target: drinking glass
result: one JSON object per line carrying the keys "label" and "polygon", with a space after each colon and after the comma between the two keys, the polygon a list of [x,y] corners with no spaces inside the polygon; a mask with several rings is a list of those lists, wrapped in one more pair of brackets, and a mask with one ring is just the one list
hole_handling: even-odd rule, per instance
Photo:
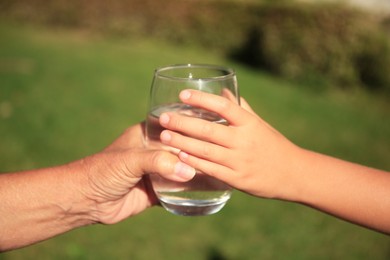
{"label": "drinking glass", "polygon": [[[239,104],[238,86],[235,73],[232,69],[219,66],[195,64],[187,64],[183,65],[174,65],[160,68],[155,71],[150,93],[149,107],[146,121],[145,136],[145,146],[152,149],[162,149],[167,150],[173,153],[179,153],[174,148],[164,145],[160,141],[160,134],[164,129],[159,123],[159,116],[165,112],[177,113],[192,117],[195,117],[221,124],[227,125],[229,123],[217,114],[195,107],[190,106],[181,102],[179,98],[179,93],[185,89],[194,89],[222,96],[231,100]],[[190,182],[176,182],[165,179],[155,174],[149,174],[154,191],[162,206],[170,212],[178,215],[193,216],[207,215],[215,213],[221,210],[230,198],[232,190],[228,185],[197,170],[195,176]]]}

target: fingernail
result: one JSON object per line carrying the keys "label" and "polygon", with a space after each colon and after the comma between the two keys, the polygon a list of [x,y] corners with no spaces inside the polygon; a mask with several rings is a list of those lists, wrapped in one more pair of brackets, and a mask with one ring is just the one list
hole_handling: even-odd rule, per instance
{"label": "fingernail", "polygon": [[179,177],[184,180],[189,180],[193,178],[196,172],[194,168],[193,168],[188,165],[181,162],[177,162],[179,163],[176,163],[174,171],[175,175]]}
{"label": "fingernail", "polygon": [[182,100],[186,100],[190,98],[191,96],[191,92],[187,90],[183,90],[180,94],[181,95],[179,95]]}
{"label": "fingernail", "polygon": [[163,131],[160,136],[161,141],[165,141],[167,142],[171,140],[171,136],[167,131]]}
{"label": "fingernail", "polygon": [[185,160],[190,156],[188,154],[182,151],[180,151],[179,153],[179,157],[181,160]]}
{"label": "fingernail", "polygon": [[168,114],[164,113],[160,115],[159,120],[160,124],[165,125],[169,123],[170,117],[169,118]]}

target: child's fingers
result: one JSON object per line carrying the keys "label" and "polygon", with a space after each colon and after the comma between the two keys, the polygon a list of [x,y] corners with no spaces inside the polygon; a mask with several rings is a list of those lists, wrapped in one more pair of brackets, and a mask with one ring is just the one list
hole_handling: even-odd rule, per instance
{"label": "child's fingers", "polygon": [[227,164],[226,158],[230,158],[230,150],[220,146],[212,143],[206,142],[188,137],[169,130],[165,130],[161,133],[160,138],[163,144],[173,147],[186,152],[195,156],[201,158],[223,165]]}
{"label": "child's fingers", "polygon": [[180,99],[185,103],[193,106],[202,108],[216,113],[227,120],[230,124],[235,126],[242,125],[248,122],[253,115],[249,112],[239,106],[225,97],[215,95],[203,92],[194,90],[185,90],[180,93]]}
{"label": "child's fingers", "polygon": [[225,166],[200,158],[197,157],[184,152],[180,152],[179,155],[180,160],[194,168],[208,175],[216,178],[230,185],[234,183],[233,179],[235,175],[233,170]]}
{"label": "child's fingers", "polygon": [[224,125],[212,122],[197,118],[179,115],[174,113],[163,113],[159,119],[160,124],[165,128],[199,139],[217,144],[228,147],[230,142],[234,136],[234,130]]}

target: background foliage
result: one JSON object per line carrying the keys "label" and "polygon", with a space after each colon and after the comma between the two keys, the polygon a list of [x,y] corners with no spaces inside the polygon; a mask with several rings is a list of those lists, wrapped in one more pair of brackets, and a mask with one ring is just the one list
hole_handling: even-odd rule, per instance
{"label": "background foliage", "polygon": [[119,37],[129,35],[150,36],[164,39],[183,44],[196,44],[219,51],[246,64],[254,66],[313,87],[320,88],[326,86],[346,88],[362,87],[390,94],[390,74],[388,70],[390,62],[389,16],[382,15],[338,4],[311,4],[293,1],[188,1],[168,0],[164,1],[142,0],[118,0],[110,2],[99,0],[66,1],[62,0],[45,1],[41,0],[5,0],[2,4],[2,13],[19,20],[61,26],[88,28]]}

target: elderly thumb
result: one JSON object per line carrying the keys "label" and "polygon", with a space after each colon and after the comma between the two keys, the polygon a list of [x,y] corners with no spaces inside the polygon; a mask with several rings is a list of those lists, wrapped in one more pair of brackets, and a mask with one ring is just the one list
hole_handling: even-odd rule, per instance
{"label": "elderly thumb", "polygon": [[191,180],[195,176],[196,172],[194,168],[180,161],[179,158],[171,153],[164,151],[159,151],[155,150],[151,151],[150,150],[145,152],[144,156],[142,156],[141,171],[146,174],[157,174],[162,177],[174,181],[183,182]]}

